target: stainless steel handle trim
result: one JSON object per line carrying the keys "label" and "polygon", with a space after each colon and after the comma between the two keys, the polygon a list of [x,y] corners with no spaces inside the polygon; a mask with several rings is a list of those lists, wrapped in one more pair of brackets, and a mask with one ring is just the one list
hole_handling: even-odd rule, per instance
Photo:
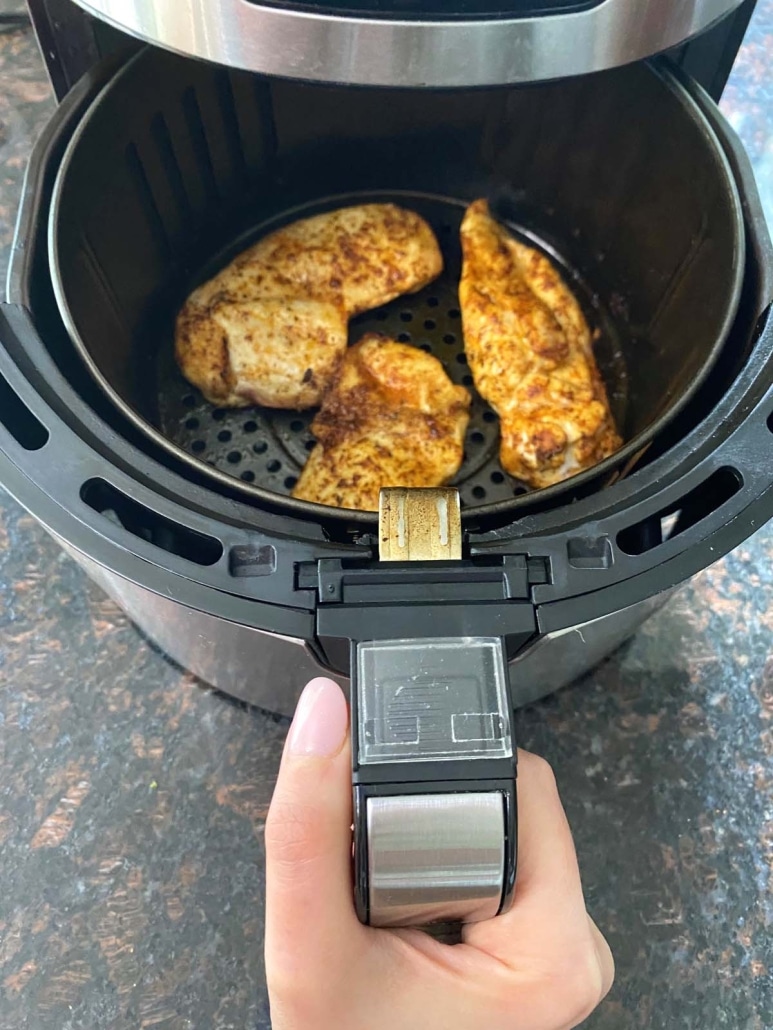
{"label": "stainless steel handle trim", "polygon": [[368,798],[367,805],[368,859],[370,924],[376,926],[421,926],[436,922],[473,922],[495,917],[501,906],[505,865],[505,820],[503,795],[497,791],[475,793],[437,794]]}
{"label": "stainless steel handle trim", "polygon": [[371,19],[265,6],[245,0],[76,0],[86,11],[138,37],[188,55],[256,72],[315,81],[405,87],[471,87],[553,79],[615,67],[664,51],[697,34],[741,4],[740,0],[607,0],[590,10],[540,17],[470,21],[416,21]]}

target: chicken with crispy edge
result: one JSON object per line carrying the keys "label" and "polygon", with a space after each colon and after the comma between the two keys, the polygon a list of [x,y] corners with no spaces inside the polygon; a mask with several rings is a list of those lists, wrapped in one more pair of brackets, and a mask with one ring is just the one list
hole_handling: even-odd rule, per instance
{"label": "chicken with crispy edge", "polygon": [[438,359],[418,349],[377,334],[368,334],[347,351],[337,377],[311,427],[319,442],[311,453],[292,493],[295,498],[338,507],[377,511],[381,487],[436,487],[448,483],[461,467],[465,434],[469,418],[470,395],[465,388],[453,384]]}
{"label": "chicken with crispy edge", "polygon": [[367,204],[340,209],[295,222],[260,240],[191,294],[177,318],[174,350],[182,374],[213,404],[226,407],[243,407],[255,404],[276,408],[305,409],[319,404],[335,375],[347,346],[348,319],[360,313],[382,305],[401,295],[417,291],[441,274],[443,259],[432,229],[419,215],[391,204]]}
{"label": "chicken with crispy edge", "polygon": [[465,349],[476,388],[498,413],[501,427],[500,460],[508,474],[536,488],[550,486],[594,465],[618,450],[622,442],[613,422],[604,385],[593,354],[591,333],[578,302],[548,258],[537,250],[517,240],[491,216],[486,200],[477,200],[468,207],[461,226],[463,262],[459,291]]}

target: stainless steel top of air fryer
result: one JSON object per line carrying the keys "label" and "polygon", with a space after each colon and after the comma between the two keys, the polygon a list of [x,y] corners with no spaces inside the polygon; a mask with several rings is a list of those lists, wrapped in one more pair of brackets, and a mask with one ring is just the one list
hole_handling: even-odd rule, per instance
{"label": "stainless steel top of air fryer", "polygon": [[79,5],[96,16],[140,38],[172,50],[233,67],[284,77],[348,84],[423,87],[465,87],[548,80],[615,67],[665,51],[704,30],[740,4],[741,0],[453,0],[442,4],[435,0],[341,0],[324,4],[300,0],[283,3],[248,0],[77,0]]}

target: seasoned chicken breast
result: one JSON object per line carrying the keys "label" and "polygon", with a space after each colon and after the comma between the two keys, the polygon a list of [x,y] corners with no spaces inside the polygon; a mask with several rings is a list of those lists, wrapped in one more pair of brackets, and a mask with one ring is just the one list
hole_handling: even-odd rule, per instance
{"label": "seasoned chicken breast", "polygon": [[333,379],[347,344],[348,320],[355,315],[384,304],[405,293],[416,292],[439,275],[444,264],[433,230],[419,215],[390,204],[368,204],[341,209],[292,223],[259,241],[192,293],[176,320],[175,355],[183,374],[212,403],[233,408],[259,404],[270,407],[302,409],[317,405]]}
{"label": "seasoned chicken breast", "polygon": [[461,226],[463,265],[459,293],[466,354],[476,387],[500,416],[501,431],[500,460],[507,473],[537,488],[557,483],[601,461],[620,447],[622,442],[613,422],[605,389],[593,355],[591,334],[579,304],[550,261],[542,253],[514,239],[491,215],[486,201],[480,199],[469,206]]}
{"label": "seasoned chicken breast", "polygon": [[385,486],[434,487],[450,482],[462,464],[464,436],[469,418],[470,395],[465,388],[453,384],[437,359],[422,351],[377,334],[369,334],[347,351],[336,379],[311,427],[319,442],[310,455],[293,492],[293,497],[338,507],[378,510],[379,490]]}

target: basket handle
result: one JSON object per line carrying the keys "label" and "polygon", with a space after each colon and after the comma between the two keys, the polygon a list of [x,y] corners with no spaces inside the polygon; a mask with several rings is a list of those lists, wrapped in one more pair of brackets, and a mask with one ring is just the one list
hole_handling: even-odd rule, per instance
{"label": "basket handle", "polygon": [[[508,907],[515,873],[516,798],[510,698],[504,644],[502,638],[443,636],[442,607],[438,606],[437,637],[391,640],[388,626],[383,626],[383,638],[352,641],[351,682],[352,702],[355,892],[360,920],[376,926],[422,926],[442,922],[470,922],[491,918]],[[452,562],[462,557],[462,534],[459,493],[454,489],[412,490],[393,488],[381,492],[379,516],[379,560],[386,562]]]}

